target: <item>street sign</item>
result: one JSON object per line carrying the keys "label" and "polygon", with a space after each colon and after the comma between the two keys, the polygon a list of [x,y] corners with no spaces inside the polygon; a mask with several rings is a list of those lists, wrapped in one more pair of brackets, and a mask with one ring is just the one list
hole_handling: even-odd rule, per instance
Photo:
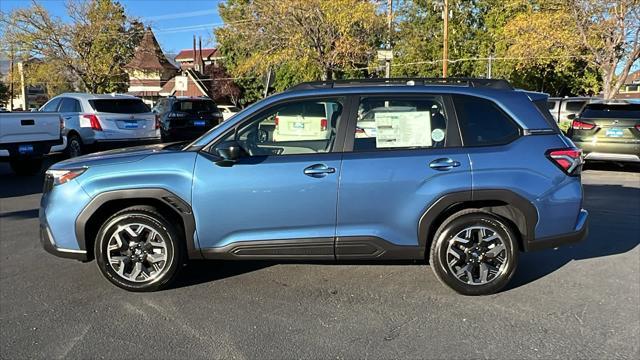
{"label": "street sign", "polygon": [[394,51],[385,49],[386,50],[378,50],[377,53],[378,60],[383,61],[392,60],[393,58],[393,52]]}

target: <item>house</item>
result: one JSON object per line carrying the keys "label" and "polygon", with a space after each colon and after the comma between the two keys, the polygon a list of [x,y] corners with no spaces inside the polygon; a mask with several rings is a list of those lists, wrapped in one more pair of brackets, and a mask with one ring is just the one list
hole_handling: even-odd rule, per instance
{"label": "house", "polygon": [[152,31],[151,28],[147,28],[140,43],[136,49],[132,60],[124,67],[129,77],[129,86],[128,93],[141,98],[146,103],[151,106],[161,97],[160,92],[165,84],[175,77],[178,73],[179,69],[172,64],[165,56]]}
{"label": "house", "polygon": [[199,50],[196,50],[196,39],[194,35],[193,42],[193,48],[189,49],[181,50],[175,58],[175,60],[180,66],[181,70],[194,69],[202,72],[205,66],[213,64],[218,65],[222,58],[222,57],[216,48],[202,48],[201,39],[199,39]]}
{"label": "house", "polygon": [[615,97],[618,99],[640,99],[640,69],[627,76],[626,83],[621,87],[617,96]]}

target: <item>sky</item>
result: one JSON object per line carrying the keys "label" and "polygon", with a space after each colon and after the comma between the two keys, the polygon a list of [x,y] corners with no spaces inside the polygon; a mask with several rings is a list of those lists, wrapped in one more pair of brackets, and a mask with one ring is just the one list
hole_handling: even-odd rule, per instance
{"label": "sky", "polygon": [[[142,20],[145,24],[151,26],[163,50],[167,53],[176,53],[180,50],[192,48],[193,35],[202,36],[204,47],[214,46],[215,42],[212,30],[214,26],[220,26],[222,21],[218,15],[217,6],[220,0],[119,0],[125,8],[128,15]],[[65,5],[65,0],[40,0],[39,3],[43,5],[52,15],[67,19]],[[0,11],[6,13],[20,7],[29,7],[32,2],[28,0],[0,0]]]}

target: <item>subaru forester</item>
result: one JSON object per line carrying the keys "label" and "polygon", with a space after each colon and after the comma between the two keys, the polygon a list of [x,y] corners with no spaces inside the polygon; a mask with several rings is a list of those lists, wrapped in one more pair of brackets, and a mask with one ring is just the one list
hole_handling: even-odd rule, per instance
{"label": "subaru forester", "polygon": [[[413,260],[428,262],[439,280],[457,292],[471,296],[498,292],[510,281],[517,267],[519,252],[548,248],[578,241],[586,236],[588,212],[582,209],[583,193],[580,177],[582,153],[560,130],[547,109],[547,95],[513,89],[505,80],[465,79],[386,79],[304,83],[255,103],[191,143],[157,145],[92,154],[57,163],[47,171],[40,212],[41,242],[46,250],[58,256],[86,261],[95,260],[103,275],[112,283],[130,291],[150,291],[167,287],[188,259],[332,261]],[[323,105],[328,134],[310,131],[302,109]],[[288,114],[290,121],[277,123],[278,114]],[[286,130],[287,137],[273,136]]]}

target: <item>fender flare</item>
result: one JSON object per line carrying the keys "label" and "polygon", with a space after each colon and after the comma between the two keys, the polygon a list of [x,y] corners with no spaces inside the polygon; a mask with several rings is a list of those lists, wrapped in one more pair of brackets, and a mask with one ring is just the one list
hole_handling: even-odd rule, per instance
{"label": "fender flare", "polygon": [[85,206],[76,219],[75,224],[75,233],[80,249],[87,250],[85,235],[85,231],[86,225],[89,220],[101,206],[111,201],[117,200],[140,199],[150,199],[162,202],[175,211],[181,218],[184,224],[186,246],[189,259],[202,258],[201,252],[196,245],[195,230],[195,218],[191,206],[185,201],[174,193],[162,188],[138,188],[134,189],[123,189],[104,192],[97,195]]}
{"label": "fender flare", "polygon": [[522,237],[523,245],[524,250],[528,249],[530,244],[535,238],[535,230],[538,220],[538,214],[534,205],[529,201],[520,195],[510,190],[498,189],[485,189],[481,190],[475,190],[463,191],[446,194],[439,198],[429,206],[420,218],[418,226],[418,238],[419,246],[421,251],[427,251],[427,247],[430,242],[429,236],[431,231],[433,231],[432,226],[438,217],[445,211],[453,206],[467,202],[484,201],[500,201],[512,206],[519,210],[523,216],[523,225],[519,225],[518,229]]}

